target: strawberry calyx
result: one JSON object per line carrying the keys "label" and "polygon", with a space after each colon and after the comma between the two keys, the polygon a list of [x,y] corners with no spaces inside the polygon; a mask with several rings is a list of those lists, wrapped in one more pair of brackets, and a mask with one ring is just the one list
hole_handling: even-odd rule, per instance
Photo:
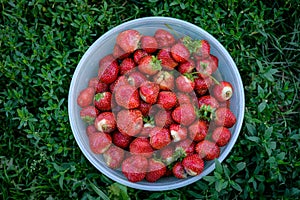
{"label": "strawberry calyx", "polygon": [[102,93],[98,93],[94,96],[94,100],[97,101],[102,100],[100,99],[104,98],[104,94]]}
{"label": "strawberry calyx", "polygon": [[177,148],[176,148],[172,156],[172,163],[171,163],[167,166],[169,170],[173,170],[172,169],[177,162],[181,162],[187,155],[185,150],[181,147]]}
{"label": "strawberry calyx", "polygon": [[201,119],[205,120],[210,121],[214,118],[215,114],[215,110],[217,109],[211,107],[210,105],[204,105],[206,104],[202,105],[199,109],[195,108],[196,114],[199,119]]}
{"label": "strawberry calyx", "polygon": [[159,72],[162,68],[162,64],[161,66],[162,61],[157,58],[156,56],[152,56],[151,63],[150,63],[152,67],[152,69],[157,70],[159,70]]}
{"label": "strawberry calyx", "polygon": [[154,117],[152,116],[143,116],[142,119],[143,117],[143,121],[146,125],[147,123],[147,126],[152,127],[150,126],[154,126]]}
{"label": "strawberry calyx", "polygon": [[187,47],[191,54],[192,53],[198,52],[197,51],[198,49],[202,47],[200,46],[202,46],[200,41],[202,40],[194,40],[190,37],[188,36],[184,36],[186,37],[183,37],[182,41],[185,46]]}

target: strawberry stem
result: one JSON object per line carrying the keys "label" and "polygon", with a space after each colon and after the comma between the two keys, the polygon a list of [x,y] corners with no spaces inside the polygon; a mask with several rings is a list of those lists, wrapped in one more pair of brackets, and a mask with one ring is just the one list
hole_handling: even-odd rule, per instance
{"label": "strawberry stem", "polygon": [[155,70],[159,70],[160,71],[162,69],[161,62],[163,62],[156,57],[157,56],[152,56],[151,63],[152,68]]}

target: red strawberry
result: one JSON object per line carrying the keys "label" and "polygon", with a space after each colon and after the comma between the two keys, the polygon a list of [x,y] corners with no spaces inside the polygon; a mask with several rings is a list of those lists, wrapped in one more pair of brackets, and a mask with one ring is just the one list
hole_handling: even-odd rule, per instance
{"label": "red strawberry", "polygon": [[155,52],[157,50],[158,46],[158,44],[155,38],[151,36],[143,36],[141,39],[141,48],[146,51],[146,52],[150,54]]}
{"label": "red strawberry", "polygon": [[200,96],[202,97],[198,98],[198,104],[200,108],[203,105],[208,105],[212,107],[210,108],[217,108],[219,107],[219,103],[218,102],[213,96],[209,95],[204,95],[206,96]]}
{"label": "red strawberry", "polygon": [[224,102],[219,102],[219,107],[225,107],[230,108],[230,100],[228,100]]}
{"label": "red strawberry", "polygon": [[193,123],[196,118],[196,115],[195,110],[192,104],[183,104],[178,107],[175,108],[172,113],[172,117],[174,121],[182,125],[187,126]]}
{"label": "red strawberry", "polygon": [[187,178],[187,174],[181,162],[177,162],[174,166],[172,170],[173,174],[176,178],[181,179]]}
{"label": "red strawberry", "polygon": [[171,145],[169,145],[165,147],[160,150],[160,157],[165,164],[168,165],[169,165],[175,161],[174,158],[175,160],[174,153],[174,147]]}
{"label": "red strawberry", "polygon": [[147,173],[145,179],[149,182],[154,182],[161,178],[165,174],[167,169],[164,163],[158,160],[151,158],[148,162],[148,168]]}
{"label": "red strawberry", "polygon": [[218,58],[215,56],[211,54],[210,53],[210,57],[212,62],[212,73],[214,73],[218,68]]}
{"label": "red strawberry", "polygon": [[203,140],[197,144],[195,148],[197,153],[198,153],[200,157],[207,161],[212,160],[219,157],[220,153],[220,148],[213,142],[207,140]]}
{"label": "red strawberry", "polygon": [[88,137],[93,134],[99,131],[95,128],[94,124],[90,124],[92,125],[88,125],[86,128],[86,133]]}
{"label": "red strawberry", "polygon": [[174,88],[174,77],[170,72],[166,71],[159,71],[155,76],[154,74],[153,81],[158,84],[159,84],[159,86],[161,90],[173,90]]}
{"label": "red strawberry", "polygon": [[178,65],[178,69],[177,69],[181,74],[190,73],[194,70],[195,66],[195,62],[193,60],[189,59],[185,62],[181,63]]}
{"label": "red strawberry", "polygon": [[141,111],[143,116],[145,117],[149,115],[149,111],[150,111],[152,105],[143,101],[141,101],[140,105],[137,109]]}
{"label": "red strawberry", "polygon": [[176,80],[175,79],[177,89],[181,92],[188,93],[192,92],[194,89],[195,85],[194,81],[190,79],[187,76],[181,75],[177,77]]}
{"label": "red strawberry", "polygon": [[140,49],[136,50],[133,54],[133,58],[135,63],[138,64],[139,64],[139,63],[141,59],[142,58],[149,55],[146,51],[142,49]]}
{"label": "red strawberry", "polygon": [[82,108],[80,111],[80,116],[82,120],[88,124],[92,124],[97,116],[99,115],[99,111],[93,106],[89,106]]}
{"label": "red strawberry", "polygon": [[169,70],[173,70],[178,64],[172,57],[171,55],[170,48],[166,48],[159,50],[159,51],[157,55],[157,60],[158,58],[161,62],[161,66],[166,69]]}
{"label": "red strawberry", "polygon": [[207,93],[208,91],[208,90],[212,84],[212,79],[210,77],[204,78],[199,77],[194,79],[195,85],[194,90],[196,93],[197,94],[201,96]]}
{"label": "red strawberry", "polygon": [[160,128],[156,127],[152,129],[150,133],[150,142],[151,146],[155,149],[160,149],[168,145],[171,141],[170,133],[168,129],[164,128]]}
{"label": "red strawberry", "polygon": [[147,81],[143,83],[142,83],[139,89],[139,92],[141,99],[147,103],[152,104],[156,103],[159,92],[159,85],[153,82]]}
{"label": "red strawberry", "polygon": [[163,109],[159,110],[155,115],[154,118],[155,124],[156,126],[161,127],[168,128],[173,122],[174,124],[174,122],[171,116],[171,111],[167,111]]}
{"label": "red strawberry", "polygon": [[187,135],[187,129],[184,127],[178,124],[171,124],[169,128],[170,130],[171,135],[173,139],[173,142],[178,142],[183,140],[186,139]]}
{"label": "red strawberry", "polygon": [[204,58],[209,56],[210,54],[210,45],[208,41],[206,40],[199,40],[197,41],[198,45],[197,47],[198,47],[195,52],[195,56],[199,56]]}
{"label": "red strawberry", "polygon": [[188,131],[189,129],[189,137],[193,140],[197,142],[204,140],[206,136],[208,133],[208,127],[206,122],[202,120],[198,120],[200,121],[197,121],[190,126],[189,125]]}
{"label": "red strawberry", "polygon": [[165,47],[169,47],[174,44],[176,40],[175,39],[173,35],[169,32],[165,30],[161,29],[159,29],[155,32],[154,36],[158,44],[158,47],[161,48]]}
{"label": "red strawberry", "polygon": [[197,104],[197,98],[195,94],[193,93],[188,94],[186,93],[179,92],[175,95],[177,95],[178,103],[177,107],[178,106],[180,106],[182,104]]}
{"label": "red strawberry", "polygon": [[120,33],[119,33],[116,39],[116,44],[120,46],[125,53],[132,53],[137,49],[141,38],[141,34],[138,31],[134,30],[126,30]]}
{"label": "red strawberry", "polygon": [[138,155],[143,156],[147,158],[149,158],[151,157],[153,153],[153,149],[150,143],[149,139],[141,137],[138,137],[132,141],[129,146],[129,150],[132,155]]}
{"label": "red strawberry", "polygon": [[145,56],[140,59],[138,67],[139,71],[147,75],[153,75],[157,73],[157,72],[161,70],[161,61],[157,59],[157,57],[153,55],[147,55],[149,56]]}
{"label": "red strawberry", "polygon": [[133,59],[131,58],[125,58],[125,60],[124,58],[120,64],[120,75],[123,75],[136,67],[136,65]]}
{"label": "red strawberry", "polygon": [[138,182],[144,179],[145,178],[148,166],[148,161],[146,157],[136,155],[132,155],[124,160],[122,164],[122,172],[129,181],[134,182]]}
{"label": "red strawberry", "polygon": [[95,93],[99,93],[108,91],[109,87],[108,85],[100,81],[99,80],[96,86],[95,87],[95,91],[96,89]]}
{"label": "red strawberry", "polygon": [[182,63],[186,62],[190,57],[190,53],[186,46],[182,43],[181,42],[174,44],[171,48],[171,55],[173,59],[177,62]]}
{"label": "red strawberry", "polygon": [[208,58],[202,58],[198,60],[196,60],[196,68],[197,72],[199,72],[198,76],[201,78],[206,78],[208,77],[213,73],[214,67],[213,65],[216,64],[209,58],[211,57],[206,57]]}
{"label": "red strawberry", "polygon": [[91,87],[95,89],[99,81],[98,77],[93,77],[89,80],[88,85],[88,87]]}
{"label": "red strawberry", "polygon": [[119,147],[123,149],[127,149],[129,146],[129,145],[133,139],[133,137],[126,134],[122,134],[122,133],[118,131],[114,131],[116,132],[113,132],[112,136],[112,140],[113,144],[114,144]]}
{"label": "red strawberry", "polygon": [[103,153],[103,157],[105,162],[107,166],[113,169],[116,169],[120,167],[125,156],[124,150],[116,146],[112,145],[111,145],[108,150]]}
{"label": "red strawberry", "polygon": [[120,87],[124,85],[128,85],[129,84],[126,76],[119,76],[116,81],[109,85],[109,89],[112,94],[114,93],[115,88],[116,88]]}
{"label": "red strawberry", "polygon": [[231,84],[232,83],[230,83],[226,81],[222,81],[218,84],[214,85],[213,90],[213,96],[220,102],[224,102],[228,100],[232,97],[233,92],[233,88]]}
{"label": "red strawberry", "polygon": [[115,130],[116,128],[116,123],[115,118],[112,112],[104,112],[100,114],[99,114],[95,120],[94,124],[97,130],[101,132],[109,133]]}
{"label": "red strawberry", "polygon": [[193,141],[189,139],[184,139],[186,140],[179,141],[177,144],[176,142],[175,151],[179,151],[179,149],[183,149],[185,153],[185,155],[190,155],[194,154],[195,150],[196,143]]}
{"label": "red strawberry", "polygon": [[146,81],[147,81],[147,79],[145,75],[138,71],[133,71],[129,73],[128,72],[128,76],[127,80],[129,84],[136,87],[136,88],[140,87],[140,85]]}
{"label": "red strawberry", "polygon": [[119,105],[127,109],[131,109],[138,108],[140,105],[140,101],[138,89],[136,87],[129,85],[122,85],[124,86],[117,87],[114,93],[116,102]]}
{"label": "red strawberry", "polygon": [[120,132],[123,134],[131,136],[135,136],[135,135],[139,134],[143,127],[143,120],[141,111],[137,110],[138,109],[134,109],[132,110],[121,110],[117,115],[117,126]]}
{"label": "red strawberry", "polygon": [[231,128],[236,122],[236,118],[234,114],[232,113],[230,109],[225,107],[220,107],[222,108],[218,108],[215,112],[215,117],[214,121],[216,125],[221,126],[223,126],[227,128]]}
{"label": "red strawberry", "polygon": [[108,84],[112,83],[117,79],[119,71],[119,66],[117,61],[111,54],[107,56],[106,56],[100,60],[99,64],[98,75],[99,80],[104,83]]}
{"label": "red strawberry", "polygon": [[212,138],[216,143],[219,147],[225,146],[229,141],[231,137],[231,133],[229,129],[225,127],[219,127],[215,128],[215,129],[212,134]]}
{"label": "red strawberry", "polygon": [[182,160],[182,164],[185,170],[189,175],[194,176],[198,175],[203,172],[204,166],[204,161],[196,154],[194,154],[186,157]]}
{"label": "red strawberry", "polygon": [[89,136],[89,145],[92,152],[96,154],[101,154],[103,153],[111,146],[112,142],[111,136],[109,134],[101,132],[95,132]]}
{"label": "red strawberry", "polygon": [[77,98],[77,104],[82,108],[88,106],[92,104],[95,92],[95,89],[92,87],[88,87],[84,89],[80,91],[80,92]]}
{"label": "red strawberry", "polygon": [[139,137],[144,137],[146,138],[151,137],[149,135],[151,131],[155,126],[151,123],[144,123],[144,125],[141,131],[138,136]]}
{"label": "red strawberry", "polygon": [[119,45],[115,44],[113,51],[113,53],[112,53],[114,57],[114,58],[118,59],[122,59],[121,60],[128,57],[130,54],[131,53],[126,53]]}
{"label": "red strawberry", "polygon": [[103,92],[101,93],[97,93],[94,97],[94,101],[95,107],[101,111],[107,111],[111,110],[112,98],[112,94],[109,92]]}
{"label": "red strawberry", "polygon": [[164,108],[164,109],[169,110],[174,107],[177,103],[177,99],[176,94],[170,91],[161,91],[158,96],[157,103],[158,104]]}

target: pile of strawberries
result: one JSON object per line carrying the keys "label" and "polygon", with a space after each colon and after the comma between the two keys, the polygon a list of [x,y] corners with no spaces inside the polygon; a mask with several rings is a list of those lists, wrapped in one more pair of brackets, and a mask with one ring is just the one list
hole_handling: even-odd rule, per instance
{"label": "pile of strawberries", "polygon": [[220,148],[228,143],[231,137],[230,129],[236,122],[236,116],[231,112],[229,104],[233,91],[232,85],[228,82],[214,79],[214,74],[218,68],[218,58],[210,53],[210,44],[205,40],[194,40],[188,36],[180,37],[168,30],[158,29],[153,36],[143,35],[136,30],[127,30],[119,33],[112,53],[100,59],[98,75],[90,79],[87,87],[81,91],[77,99],[77,104],[81,107],[80,116],[88,125],[86,129],[91,151],[96,154],[102,154],[106,165],[113,169],[120,169],[127,179],[132,182],[137,182],[145,179],[150,182],[154,182],[163,177],[172,175],[178,178],[184,178],[198,175],[203,171],[205,162],[220,157]]}

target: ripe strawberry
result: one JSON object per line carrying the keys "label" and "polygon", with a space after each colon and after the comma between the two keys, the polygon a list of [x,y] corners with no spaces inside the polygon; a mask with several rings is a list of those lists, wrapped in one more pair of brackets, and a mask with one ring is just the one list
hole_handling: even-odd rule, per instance
{"label": "ripe strawberry", "polygon": [[124,85],[128,85],[129,84],[126,76],[119,76],[116,80],[116,81],[109,85],[109,89],[112,94],[114,94],[114,92],[115,88],[116,88],[120,87]]}
{"label": "ripe strawberry", "polygon": [[141,86],[140,85],[146,81],[147,81],[147,79],[145,75],[138,71],[130,71],[132,72],[128,73],[128,77],[127,80],[129,84],[137,88]]}
{"label": "ripe strawberry", "polygon": [[182,63],[186,62],[190,57],[190,53],[186,46],[182,43],[181,42],[174,44],[171,48],[171,55],[173,59],[177,62]]}
{"label": "ripe strawberry", "polygon": [[173,35],[169,32],[163,29],[159,29],[155,32],[154,37],[156,40],[158,44],[158,47],[161,48],[165,47],[169,47],[174,44],[176,40],[175,39]]}
{"label": "ripe strawberry", "polygon": [[101,154],[103,153],[111,146],[112,142],[111,136],[107,133],[99,132],[95,132],[95,133],[90,135],[89,138],[89,145],[92,152],[96,154]]}
{"label": "ripe strawberry", "polygon": [[126,53],[119,45],[115,44],[113,51],[113,53],[112,53],[114,57],[114,58],[122,60],[123,59],[129,57],[130,53]]}
{"label": "ripe strawberry", "polygon": [[95,93],[99,93],[108,91],[109,87],[108,85],[100,81],[98,81],[97,85],[95,87]]}
{"label": "ripe strawberry", "polygon": [[112,112],[104,112],[100,114],[99,114],[95,120],[94,124],[97,130],[101,132],[109,133],[115,130],[116,128],[116,123],[115,118]]}
{"label": "ripe strawberry", "polygon": [[198,153],[200,157],[207,161],[212,160],[219,157],[220,153],[220,148],[213,142],[207,140],[203,140],[197,144],[195,148],[197,153]]}
{"label": "ripe strawberry", "polygon": [[143,116],[145,117],[149,115],[149,111],[150,111],[152,105],[143,101],[141,101],[140,105],[137,109],[141,111]]}
{"label": "ripe strawberry", "polygon": [[176,94],[170,91],[161,91],[158,96],[157,103],[158,104],[164,108],[164,109],[169,110],[174,107],[177,103],[177,99]]}
{"label": "ripe strawberry", "polygon": [[133,59],[128,57],[128,58],[123,59],[121,63],[120,64],[120,75],[123,75],[127,73],[128,72],[129,72],[136,67],[136,65]]}
{"label": "ripe strawberry", "polygon": [[187,178],[187,174],[181,162],[177,162],[174,166],[172,170],[173,174],[176,178],[181,179]]}
{"label": "ripe strawberry", "polygon": [[88,125],[86,128],[86,133],[88,137],[93,134],[99,131],[95,128],[94,124],[90,124],[92,125]]}
{"label": "ripe strawberry", "polygon": [[138,109],[134,109],[132,110],[121,110],[117,115],[117,126],[120,132],[123,134],[131,136],[135,136],[135,135],[139,134],[143,127],[143,120],[141,111],[137,110]]}
{"label": "ripe strawberry", "polygon": [[212,62],[212,73],[214,73],[218,68],[218,58],[215,56],[211,54],[210,53],[210,58]]}
{"label": "ripe strawberry", "polygon": [[77,104],[82,108],[88,106],[92,104],[95,92],[95,89],[92,87],[88,87],[84,89],[80,91],[80,92],[77,98]]}
{"label": "ripe strawberry", "polygon": [[99,80],[104,83],[108,84],[112,83],[117,79],[119,71],[119,66],[117,61],[111,54],[107,56],[106,56],[100,60],[99,64],[98,75]]}
{"label": "ripe strawberry", "polygon": [[210,45],[208,41],[206,40],[198,40],[197,43],[198,43],[198,47],[197,47],[195,52],[195,56],[198,56],[204,58],[208,57],[210,54]]}
{"label": "ripe strawberry", "polygon": [[147,81],[143,83],[142,83],[139,89],[139,92],[141,99],[147,103],[152,104],[156,103],[159,92],[160,89],[158,84],[157,84],[153,82]]}
{"label": "ripe strawberry", "polygon": [[218,108],[215,112],[215,117],[214,121],[216,125],[221,126],[223,126],[227,128],[231,128],[236,122],[236,118],[234,114],[232,113],[230,109],[225,107],[220,107],[222,108]]}
{"label": "ripe strawberry", "polygon": [[177,106],[180,106],[182,104],[190,104],[194,105],[194,104],[196,105],[197,104],[197,100],[198,100],[195,94],[193,93],[188,94],[186,93],[178,92],[177,94],[176,92],[176,97],[177,95],[178,102]]}
{"label": "ripe strawberry", "polygon": [[193,141],[198,142],[204,140],[206,136],[208,133],[208,126],[206,122],[202,120],[199,120],[189,126],[188,131],[189,129],[189,136]]}
{"label": "ripe strawberry", "polygon": [[181,75],[177,77],[176,80],[175,79],[177,89],[181,92],[188,93],[192,92],[194,89],[195,85],[194,81],[190,79],[187,76]]}
{"label": "ripe strawberry", "polygon": [[145,56],[140,59],[138,67],[139,71],[147,75],[154,75],[159,71],[160,71],[162,67],[161,66],[161,62],[156,56],[152,55],[153,56],[150,55],[146,56]]}
{"label": "ripe strawberry", "polygon": [[116,132],[113,132],[112,136],[112,140],[113,144],[114,144],[119,147],[123,149],[127,149],[128,148],[130,144],[133,139],[133,137],[126,134],[122,134],[122,133],[118,131],[114,131]]}
{"label": "ripe strawberry", "polygon": [[214,85],[213,90],[213,96],[220,102],[224,102],[228,100],[232,97],[233,92],[233,88],[231,84],[232,83],[230,83],[226,81],[222,81],[218,84]]}
{"label": "ripe strawberry", "polygon": [[199,108],[203,105],[208,105],[212,107],[210,108],[215,108],[215,109],[219,107],[219,103],[218,102],[213,96],[209,95],[204,95],[206,96],[200,96],[202,97],[198,98],[198,102]]}
{"label": "ripe strawberry", "polygon": [[149,182],[154,182],[161,178],[165,174],[167,169],[164,163],[158,160],[152,158],[148,160],[148,168],[147,173],[145,179]]}
{"label": "ripe strawberry", "polygon": [[180,141],[177,143],[176,143],[175,147],[175,151],[179,151],[180,152],[179,148],[180,150],[181,148],[184,152],[185,156],[183,156],[183,157],[194,154],[195,153],[195,149],[196,143],[193,141],[187,138],[187,139]]}
{"label": "ripe strawberry", "polygon": [[164,128],[162,128],[156,127],[152,129],[150,133],[150,142],[151,146],[155,149],[161,149],[169,144],[171,141],[170,133],[168,129]]}
{"label": "ripe strawberry", "polygon": [[99,81],[98,77],[94,77],[90,78],[90,79],[88,83],[88,87],[91,87],[95,89]]}
{"label": "ripe strawberry", "polygon": [[196,115],[195,110],[192,104],[183,104],[178,107],[175,108],[172,113],[172,117],[174,121],[182,125],[187,126],[193,123],[196,118]]}
{"label": "ripe strawberry", "polygon": [[150,133],[155,126],[151,123],[144,123],[144,125],[141,131],[138,136],[139,137],[144,137],[146,138],[150,137],[150,135],[149,137]]}
{"label": "ripe strawberry", "polygon": [[186,157],[182,160],[182,164],[184,168],[184,169],[189,175],[194,176],[198,175],[203,172],[204,166],[204,161],[196,154],[194,154]]}
{"label": "ripe strawberry", "polygon": [[169,165],[175,161],[174,152],[174,147],[171,145],[167,145],[167,146],[161,149],[160,152],[160,157],[163,162],[168,166]]}
{"label": "ripe strawberry", "polygon": [[193,60],[189,59],[185,62],[181,63],[178,65],[178,69],[177,70],[182,74],[191,73],[195,68],[195,62]]}
{"label": "ripe strawberry", "polygon": [[97,93],[94,97],[94,103],[95,107],[101,111],[107,111],[111,110],[112,98],[112,94],[109,92],[103,92],[101,93]]}
{"label": "ripe strawberry", "polygon": [[199,72],[198,76],[201,78],[206,78],[210,76],[213,72],[214,64],[210,58],[209,57],[207,58],[202,58],[198,60],[196,60],[196,68],[197,72]]}
{"label": "ripe strawberry", "polygon": [[195,84],[194,91],[195,91],[197,95],[201,96],[206,94],[207,93],[209,88],[211,87],[212,83],[212,79],[210,77],[204,78],[199,77],[194,79]]}
{"label": "ripe strawberry", "polygon": [[127,179],[132,182],[137,182],[141,181],[145,178],[148,167],[148,161],[146,157],[136,155],[132,155],[124,160],[122,164],[122,172]]}
{"label": "ripe strawberry", "polygon": [[99,115],[99,111],[93,106],[89,106],[82,108],[80,111],[80,116],[82,120],[88,124],[92,124],[97,116]]}
{"label": "ripe strawberry", "polygon": [[151,36],[142,36],[141,41],[141,48],[146,51],[146,52],[150,54],[154,53],[157,49],[158,48],[158,44],[155,38]]}
{"label": "ripe strawberry", "polygon": [[140,101],[138,89],[136,87],[129,85],[125,85],[115,88],[116,89],[114,92],[116,103],[121,106],[127,109],[131,109],[138,108],[140,105]]}
{"label": "ripe strawberry", "polygon": [[228,100],[224,102],[219,102],[219,107],[225,107],[230,108],[230,100]]}
{"label": "ripe strawberry", "polygon": [[172,124],[171,124],[169,128],[170,130],[171,135],[173,139],[173,142],[178,142],[183,140],[186,139],[187,135],[187,129],[184,127],[178,124],[174,124],[176,123]]}
{"label": "ripe strawberry", "polygon": [[131,142],[129,146],[129,150],[132,155],[138,155],[143,156],[147,158],[150,158],[152,155],[154,150],[150,144],[150,143],[149,139],[142,137],[137,137]]}
{"label": "ripe strawberry", "polygon": [[159,127],[169,128],[170,125],[174,123],[174,122],[171,115],[171,111],[167,111],[163,109],[160,110],[156,113],[154,117],[155,124],[158,128]]}
{"label": "ripe strawberry", "polygon": [[174,77],[170,72],[166,71],[159,71],[155,76],[154,74],[153,81],[158,84],[159,84],[159,86],[161,90],[173,90],[174,88]]}
{"label": "ripe strawberry", "polygon": [[231,133],[229,129],[225,127],[219,127],[215,128],[215,129],[212,134],[212,138],[216,143],[219,147],[225,146],[229,141],[231,137]]}
{"label": "ripe strawberry", "polygon": [[161,62],[161,66],[165,69],[169,70],[173,70],[178,64],[172,57],[170,48],[164,48],[160,50],[159,51],[157,55],[158,60],[162,61]]}
{"label": "ripe strawberry", "polygon": [[135,63],[138,64],[139,64],[139,63],[141,59],[142,58],[149,55],[146,51],[142,49],[140,49],[136,50],[133,54],[133,58]]}
{"label": "ripe strawberry", "polygon": [[116,39],[116,44],[120,46],[125,53],[133,53],[137,48],[138,50],[139,43],[141,38],[141,34],[138,31],[130,29],[131,30],[126,30],[118,34],[117,38]]}
{"label": "ripe strawberry", "polygon": [[120,167],[125,156],[124,150],[114,145],[111,145],[108,150],[103,153],[104,162],[105,162],[107,166],[113,169],[116,169]]}

